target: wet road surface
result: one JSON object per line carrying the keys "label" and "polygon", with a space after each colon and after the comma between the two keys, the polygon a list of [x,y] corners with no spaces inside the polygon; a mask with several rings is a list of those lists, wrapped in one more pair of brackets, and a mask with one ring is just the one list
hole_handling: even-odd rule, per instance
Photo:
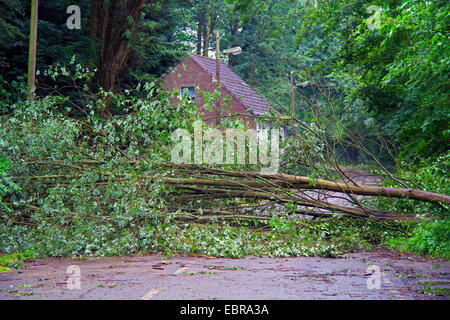
{"label": "wet road surface", "polygon": [[434,299],[449,299],[444,296],[426,294],[421,292],[424,288],[424,282],[427,287],[450,288],[450,263],[437,260],[431,260],[413,255],[401,254],[383,249],[379,249],[369,253],[352,253],[343,258],[330,258],[308,257],[287,258],[249,257],[242,259],[226,259],[190,256],[178,256],[168,258],[158,255],[133,256],[105,258],[94,258],[90,260],[59,259],[55,258],[24,262],[25,268],[0,274],[0,299],[99,299],[186,300],[209,299],[270,300],[274,299],[291,300],[314,299],[417,299],[421,300]]}

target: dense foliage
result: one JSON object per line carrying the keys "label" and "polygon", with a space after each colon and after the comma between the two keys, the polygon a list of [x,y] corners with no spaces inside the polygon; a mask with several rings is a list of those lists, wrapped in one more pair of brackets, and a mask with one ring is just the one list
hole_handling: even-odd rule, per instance
{"label": "dense foliage", "polygon": [[[141,7],[139,13],[141,18],[136,22],[136,26],[126,24],[130,17],[122,15],[126,1],[117,6],[118,1],[105,2],[104,11],[116,9],[118,19],[112,27],[93,18],[95,5],[102,1],[88,0],[79,1],[75,4],[80,7],[81,17],[81,29],[69,29],[65,24],[70,15],[65,11],[74,2],[67,0],[54,2],[39,2],[38,26],[37,70],[43,70],[55,63],[67,64],[75,54],[79,62],[93,70],[97,70],[91,86],[95,87],[101,85],[107,92],[132,87],[143,81],[153,81],[183,56],[190,47],[188,43],[190,37],[183,30],[187,30],[190,9],[177,0],[147,1]],[[0,75],[0,113],[4,100],[17,101],[17,85],[13,85],[15,81],[22,80],[27,70],[30,1],[3,0],[0,9]],[[122,52],[113,41],[114,37],[104,38],[95,31],[105,29],[125,44],[119,46],[131,51],[126,54],[127,58],[115,76],[114,87],[109,87],[104,83],[105,73],[105,64],[117,62]],[[57,84],[63,87],[62,83],[54,83],[51,79],[41,77],[37,90],[38,95],[52,94]],[[60,94],[66,95],[73,94],[74,88],[59,89]],[[109,57],[104,57],[104,53],[109,47],[118,55]],[[119,28],[122,23],[125,27]],[[129,4],[136,1],[130,0]]]}
{"label": "dense foliage", "polygon": [[[401,237],[398,239],[392,239],[386,242],[392,247],[428,255],[450,258],[450,226],[448,216],[450,210],[450,206],[443,204],[419,203],[414,203],[405,199],[399,199],[379,200],[375,201],[377,207],[388,210],[393,209],[416,213],[420,217],[418,223],[412,226],[409,230],[408,237]],[[448,173],[450,166],[450,155],[447,154],[440,157],[433,163],[423,163],[415,168],[411,168],[409,165],[402,168],[395,180],[389,177],[385,176],[385,186],[418,188],[425,190],[443,194],[450,194],[450,179]]]}
{"label": "dense foliage", "polygon": [[[6,201],[11,210],[2,210],[0,252],[11,252],[32,249],[42,255],[85,254],[90,252],[123,253],[135,243],[128,238],[151,225],[156,225],[158,218],[164,207],[160,196],[164,191],[157,181],[146,183],[139,182],[138,173],[149,172],[157,178],[158,164],[167,158],[171,131],[181,126],[187,126],[194,113],[193,105],[168,106],[169,97],[162,93],[150,83],[113,98],[114,103],[127,112],[127,116],[117,116],[106,122],[97,116],[94,109],[104,101],[106,94],[100,92],[92,104],[85,104],[86,116],[82,119],[72,119],[57,109],[66,99],[59,96],[49,96],[34,103],[22,102],[11,106],[15,116],[5,116],[1,118],[0,135],[1,157],[6,157],[14,163],[10,173],[15,181],[19,180],[23,187],[21,191],[9,195]],[[71,175],[75,173],[74,179],[68,181],[62,180],[56,176]],[[141,159],[139,166],[132,164],[135,159]],[[85,165],[76,163],[79,159],[86,160]],[[121,176],[127,176],[130,180],[122,181]],[[52,164],[55,160],[61,163]]]}
{"label": "dense foliage", "polygon": [[11,181],[11,179],[7,176],[7,172],[9,169],[9,162],[4,158],[0,157],[0,207],[2,207],[2,209],[8,209],[4,203],[3,204],[2,198],[6,195],[14,191],[19,189],[17,185]]}
{"label": "dense foliage", "polygon": [[[0,142],[1,150],[0,156],[7,156],[14,164],[11,168],[11,177],[23,186],[22,190],[8,194],[6,201],[12,210],[2,210],[0,218],[0,251],[5,253],[26,252],[27,256],[68,255],[112,255],[161,251],[166,253],[185,252],[228,257],[240,257],[251,254],[283,256],[308,255],[336,256],[348,251],[364,249],[396,234],[388,232],[380,235],[376,230],[359,235],[354,233],[359,227],[338,219],[333,222],[322,221],[309,225],[301,220],[275,216],[269,221],[256,224],[258,228],[270,228],[271,232],[250,230],[256,226],[243,224],[238,230],[222,223],[203,226],[174,223],[171,219],[176,213],[169,210],[168,187],[161,184],[157,178],[165,173],[160,164],[168,159],[171,131],[177,127],[190,127],[195,117],[195,108],[190,104],[169,107],[168,97],[150,84],[113,98],[117,107],[128,112],[105,121],[94,113],[96,105],[105,101],[105,94],[100,92],[93,104],[86,104],[86,118],[74,119],[57,110],[66,99],[59,96],[48,96],[33,103],[22,102],[11,106],[15,116],[1,116]],[[145,174],[153,179],[141,179]]]}
{"label": "dense foliage", "polygon": [[[371,245],[383,243],[396,248],[449,258],[449,240],[448,205],[432,203],[419,203],[404,199],[365,199],[380,210],[415,213],[420,216],[418,223],[383,224],[336,217],[306,221],[274,212],[272,220],[243,223],[234,221],[232,226],[215,222],[203,226],[175,222],[167,187],[158,180],[167,173],[161,163],[169,159],[172,131],[178,128],[190,128],[198,115],[194,106],[187,101],[174,105],[169,94],[160,90],[157,79],[189,52],[211,56],[215,48],[215,30],[221,31],[221,48],[242,47],[241,55],[220,55],[240,76],[267,98],[280,113],[281,120],[288,121],[288,137],[283,142],[282,171],[316,177],[337,178],[328,168],[339,164],[391,168],[393,174],[377,169],[386,187],[416,188],[449,195],[449,47],[448,37],[450,17],[448,1],[392,0],[385,1],[347,0],[294,1],[286,0],[174,0],[78,1],[81,11],[81,29],[66,29],[66,9],[72,1],[39,2],[36,102],[25,101],[30,1],[3,0],[0,10],[0,253],[26,251],[28,256],[101,254],[110,255],[160,250],[170,254],[177,251],[222,256],[240,257],[248,254],[336,256],[346,251],[366,249]],[[240,125],[234,118],[226,118],[221,125],[236,127]],[[205,93],[212,107],[216,98],[213,93]],[[215,201],[224,206],[230,203]]]}
{"label": "dense foliage", "polygon": [[[436,156],[448,149],[449,93],[449,84],[448,80],[450,47],[448,41],[450,15],[447,1],[352,1],[331,0],[322,2],[318,7],[307,12],[302,30],[298,35],[300,43],[311,28],[317,27],[320,40],[314,50],[328,57],[314,68],[318,72],[325,72],[338,79],[346,80],[351,79],[351,85],[338,87],[345,96],[345,104],[360,105],[378,124],[380,132],[387,137],[392,137],[404,158],[415,161],[419,158]],[[369,6],[376,7],[369,13]]]}

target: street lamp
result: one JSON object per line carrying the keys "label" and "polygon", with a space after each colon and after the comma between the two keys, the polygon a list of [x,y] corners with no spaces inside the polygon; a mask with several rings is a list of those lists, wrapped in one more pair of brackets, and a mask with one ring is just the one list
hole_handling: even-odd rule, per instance
{"label": "street lamp", "polygon": [[240,47],[232,47],[234,48],[227,49],[223,51],[223,53],[228,54],[238,55],[242,53],[242,48]]}
{"label": "street lamp", "polygon": [[[216,79],[220,84],[220,56],[219,58],[220,52],[220,34],[219,30],[216,30]],[[241,47],[234,47],[232,48],[223,50],[223,53],[228,54],[238,55],[242,53],[242,51]]]}

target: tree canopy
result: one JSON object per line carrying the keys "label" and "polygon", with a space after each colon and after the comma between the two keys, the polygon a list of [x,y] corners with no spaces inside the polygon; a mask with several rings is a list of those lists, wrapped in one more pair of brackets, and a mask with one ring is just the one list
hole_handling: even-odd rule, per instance
{"label": "tree canopy", "polygon": [[[57,63],[68,63],[75,55],[80,63],[96,71],[93,86],[116,92],[132,87],[141,81],[158,79],[169,67],[173,66],[189,52],[205,55],[211,55],[215,49],[215,30],[220,30],[222,47],[241,46],[241,55],[220,55],[237,73],[274,103],[290,111],[290,76],[295,78],[295,103],[297,116],[307,121],[318,105],[324,110],[333,110],[344,128],[355,128],[363,136],[372,136],[375,131],[393,144],[403,158],[415,161],[445,152],[448,148],[449,96],[449,48],[448,41],[449,23],[448,2],[443,0],[430,1],[410,0],[369,1],[325,0],[321,1],[257,0],[166,0],[162,1],[146,0],[111,1],[85,0],[77,2],[81,12],[81,29],[70,30],[65,25],[68,15],[65,10],[72,2],[64,0],[56,2],[43,2],[39,3],[38,71]],[[5,0],[1,9],[0,26],[2,30],[0,37],[0,80],[2,101],[12,101],[19,97],[20,80],[26,74],[30,1]],[[38,90],[46,92],[55,85],[50,79],[40,76]],[[345,131],[333,135],[349,140]]]}

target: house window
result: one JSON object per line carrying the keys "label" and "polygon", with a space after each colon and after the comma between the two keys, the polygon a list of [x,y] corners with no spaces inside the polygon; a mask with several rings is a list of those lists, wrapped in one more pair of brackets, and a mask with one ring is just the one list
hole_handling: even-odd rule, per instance
{"label": "house window", "polygon": [[194,102],[195,100],[195,87],[181,87],[181,95],[183,96],[187,96],[189,101]]}

